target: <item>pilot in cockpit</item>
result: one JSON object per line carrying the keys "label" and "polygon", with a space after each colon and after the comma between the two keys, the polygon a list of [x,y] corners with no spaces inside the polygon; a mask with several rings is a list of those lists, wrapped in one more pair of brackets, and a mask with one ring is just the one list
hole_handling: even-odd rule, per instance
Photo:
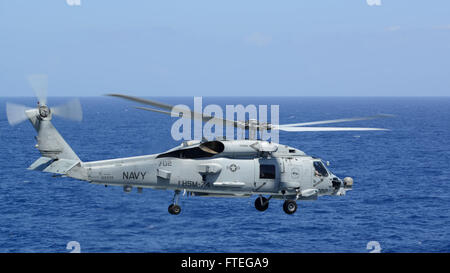
{"label": "pilot in cockpit", "polygon": [[320,161],[316,161],[313,163],[314,167],[314,176],[319,177],[324,177],[328,176],[328,173],[323,165]]}

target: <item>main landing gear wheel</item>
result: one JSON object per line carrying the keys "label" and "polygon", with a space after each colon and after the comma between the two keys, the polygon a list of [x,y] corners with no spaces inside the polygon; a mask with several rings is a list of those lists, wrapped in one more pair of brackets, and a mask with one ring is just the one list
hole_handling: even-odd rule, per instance
{"label": "main landing gear wheel", "polygon": [[265,211],[269,206],[269,200],[266,198],[262,196],[259,196],[255,201],[255,208],[259,211]]}
{"label": "main landing gear wheel", "polygon": [[286,200],[283,205],[283,209],[285,213],[290,214],[292,214],[296,212],[297,208],[297,204],[295,200]]}
{"label": "main landing gear wheel", "polygon": [[175,190],[174,195],[172,202],[172,203],[168,208],[168,212],[173,215],[177,215],[180,214],[181,210],[181,208],[178,204],[179,200],[180,190]]}
{"label": "main landing gear wheel", "polygon": [[168,212],[173,215],[177,215],[181,212],[181,208],[180,206],[175,204],[171,204],[168,208]]}

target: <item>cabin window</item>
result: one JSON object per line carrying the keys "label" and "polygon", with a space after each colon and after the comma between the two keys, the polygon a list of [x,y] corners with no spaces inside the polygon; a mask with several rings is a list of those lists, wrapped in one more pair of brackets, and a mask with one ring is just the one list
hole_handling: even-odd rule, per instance
{"label": "cabin window", "polygon": [[275,179],[276,175],[276,172],[275,165],[260,165],[260,178],[263,179]]}
{"label": "cabin window", "polygon": [[315,172],[316,175],[318,175],[326,177],[328,176],[328,173],[325,167],[322,162],[318,161],[316,161],[312,164],[314,164]]}

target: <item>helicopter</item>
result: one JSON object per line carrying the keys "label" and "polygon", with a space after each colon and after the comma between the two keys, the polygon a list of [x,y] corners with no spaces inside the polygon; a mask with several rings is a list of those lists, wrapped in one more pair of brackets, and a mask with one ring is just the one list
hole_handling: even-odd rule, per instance
{"label": "helicopter", "polygon": [[[283,211],[287,214],[294,214],[298,209],[297,201],[310,200],[317,200],[319,196],[329,195],[342,196],[352,189],[354,181],[351,177],[340,178],[331,172],[320,158],[315,158],[296,148],[256,138],[257,132],[264,130],[277,130],[291,132],[344,131],[384,131],[389,129],[377,128],[339,127],[315,127],[310,125],[328,124],[390,117],[391,115],[382,114],[366,117],[349,118],[281,125],[255,120],[234,121],[194,112],[178,116],[179,118],[198,119],[205,121],[213,120],[219,124],[240,128],[249,132],[247,139],[229,140],[222,138],[184,141],[178,146],[164,152],[149,155],[85,162],[81,160],[51,123],[53,116],[57,116],[78,121],[82,121],[82,112],[79,100],[74,100],[65,105],[52,108],[47,105],[47,88],[45,77],[32,77],[30,81],[38,100],[38,108],[32,108],[7,102],[7,117],[10,124],[14,125],[28,119],[37,132],[37,148],[42,156],[27,168],[106,186],[121,186],[127,194],[134,188],[141,194],[145,188],[175,191],[168,209],[169,214],[176,215],[181,213],[180,196],[219,197],[248,197],[257,196],[253,205],[259,211],[267,211],[271,199],[279,199],[283,201]],[[160,109],[139,106],[138,109],[172,115],[176,107],[157,101],[120,94],[107,94],[110,96],[152,106]]]}

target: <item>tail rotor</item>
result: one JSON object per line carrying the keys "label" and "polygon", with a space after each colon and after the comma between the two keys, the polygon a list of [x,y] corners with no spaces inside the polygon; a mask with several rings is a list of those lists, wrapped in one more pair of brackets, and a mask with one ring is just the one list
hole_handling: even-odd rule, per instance
{"label": "tail rotor", "polygon": [[38,101],[38,108],[33,108],[8,102],[6,106],[6,110],[8,121],[12,126],[16,125],[28,119],[35,117],[41,120],[51,120],[52,115],[58,116],[67,119],[77,121],[82,121],[82,110],[80,101],[77,99],[72,100],[65,104],[51,108],[47,106],[48,75],[43,74],[37,74],[28,76],[28,80],[35,94]]}

